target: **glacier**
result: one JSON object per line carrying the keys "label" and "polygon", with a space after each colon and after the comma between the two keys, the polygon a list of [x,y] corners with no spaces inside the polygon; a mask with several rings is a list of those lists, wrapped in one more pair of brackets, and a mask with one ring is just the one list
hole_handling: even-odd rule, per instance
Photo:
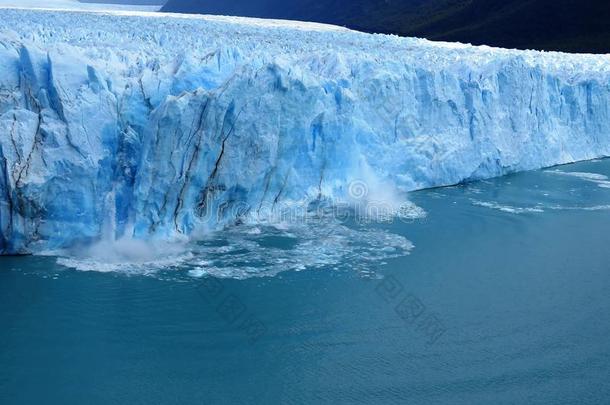
{"label": "glacier", "polygon": [[368,199],[386,200],[401,193],[610,155],[610,56],[508,50],[356,32],[333,26],[297,22],[123,11],[96,12],[12,9],[0,9],[0,254],[25,254],[83,245],[103,239],[169,240],[193,237],[264,213],[277,205],[311,201],[350,201],[352,183],[366,185]]}
{"label": "glacier", "polygon": [[48,9],[74,11],[74,10],[91,11],[143,11],[150,12],[159,11],[161,7],[153,5],[117,4],[119,3],[100,3],[102,2],[90,3],[81,2],[78,0],[47,0],[43,1],[37,0],[0,0],[0,8],[33,9]]}

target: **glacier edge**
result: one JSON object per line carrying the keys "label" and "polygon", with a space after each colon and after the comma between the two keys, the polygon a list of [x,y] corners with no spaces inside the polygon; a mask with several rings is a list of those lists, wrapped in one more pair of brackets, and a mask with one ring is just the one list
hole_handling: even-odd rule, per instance
{"label": "glacier edge", "polygon": [[336,30],[310,30],[208,19],[0,9],[0,254],[32,253],[94,241],[102,237],[173,238],[197,234],[282,202],[348,198],[348,185],[355,180],[365,180],[372,190],[382,190],[389,184],[403,192],[610,155],[610,59],[604,55],[575,55],[505,50]]}

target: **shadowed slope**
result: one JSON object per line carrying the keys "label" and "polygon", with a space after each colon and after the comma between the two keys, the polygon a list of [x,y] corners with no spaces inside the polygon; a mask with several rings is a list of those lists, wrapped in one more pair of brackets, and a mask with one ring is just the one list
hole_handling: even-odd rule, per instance
{"label": "shadowed slope", "polygon": [[610,19],[610,5],[607,1],[597,0],[580,1],[574,0],[354,0],[238,0],[230,2],[220,2],[213,0],[169,0],[163,10],[171,12],[201,13],[235,15],[255,17],[289,19],[320,22],[342,25],[367,32],[390,33],[406,36],[416,36],[439,40],[466,42],[511,48],[525,48],[579,52],[610,53],[610,24],[605,23]]}

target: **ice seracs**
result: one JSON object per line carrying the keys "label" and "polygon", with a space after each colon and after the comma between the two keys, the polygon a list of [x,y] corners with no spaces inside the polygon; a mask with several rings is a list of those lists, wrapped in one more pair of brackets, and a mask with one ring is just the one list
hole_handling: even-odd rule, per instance
{"label": "ice seracs", "polygon": [[0,8],[38,9],[78,10],[89,11],[144,11],[151,12],[160,10],[160,6],[148,5],[113,4],[107,4],[102,2],[92,3],[81,2],[78,0],[0,0]]}
{"label": "ice seracs", "polygon": [[387,200],[401,192],[610,155],[610,57],[515,51],[360,33],[336,27],[258,20],[117,12],[99,13],[0,9],[0,253],[26,253],[90,242],[103,238],[167,239],[196,236],[218,226],[265,213],[279,205],[302,201],[350,201],[349,185],[357,181],[367,184],[367,199]]}

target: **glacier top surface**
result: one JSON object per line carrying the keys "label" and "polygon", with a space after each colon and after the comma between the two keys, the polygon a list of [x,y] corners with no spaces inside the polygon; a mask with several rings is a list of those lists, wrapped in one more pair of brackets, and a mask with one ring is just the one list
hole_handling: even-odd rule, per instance
{"label": "glacier top surface", "polygon": [[134,5],[122,4],[86,3],[82,3],[77,0],[0,0],[0,8],[15,8],[38,9],[74,10],[97,11],[111,10],[132,11],[157,11],[161,8],[157,6]]}
{"label": "glacier top surface", "polygon": [[[349,59],[336,61],[334,69],[347,69],[354,60],[387,68],[390,75],[392,66],[422,67],[427,70],[485,72],[513,60],[574,80],[582,80],[592,75],[599,79],[610,72],[610,55],[569,54],[550,52],[512,50],[465,44],[440,42],[386,35],[371,35],[329,25],[291,21],[268,20],[234,17],[173,14],[127,10],[50,10],[5,8],[13,0],[0,0],[0,39],[4,41],[12,39],[37,43],[49,51],[66,52],[66,45],[81,48],[78,52],[91,57],[95,65],[113,63],[129,54],[143,56],[148,62],[157,59],[161,62],[182,55],[205,57],[212,50],[227,48],[239,50],[246,59],[258,59],[262,62],[289,63],[311,56],[324,58],[332,54]],[[73,2],[69,0],[56,0],[57,4]],[[116,57],[108,58],[109,53]]]}

